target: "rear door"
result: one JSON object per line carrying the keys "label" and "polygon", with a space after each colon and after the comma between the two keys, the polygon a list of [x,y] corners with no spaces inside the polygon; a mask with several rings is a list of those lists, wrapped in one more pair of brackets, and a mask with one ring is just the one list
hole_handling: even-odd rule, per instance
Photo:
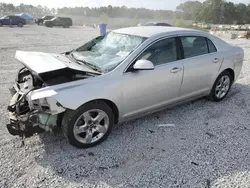
{"label": "rear door", "polygon": [[10,21],[11,25],[17,25],[18,19],[18,17],[14,16],[10,16]]}
{"label": "rear door", "polygon": [[184,67],[184,73],[182,86],[181,91],[181,95],[183,98],[190,97],[204,93],[209,91],[211,88],[217,75],[224,57],[220,56],[215,46],[209,38],[198,36],[182,36],[180,38],[182,46],[184,59],[183,61]]}

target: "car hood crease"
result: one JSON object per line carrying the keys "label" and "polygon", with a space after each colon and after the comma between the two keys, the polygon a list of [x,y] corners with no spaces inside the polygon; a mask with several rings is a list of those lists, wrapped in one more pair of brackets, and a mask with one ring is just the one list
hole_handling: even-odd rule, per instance
{"label": "car hood crease", "polygon": [[49,72],[66,68],[74,69],[75,70],[90,73],[97,74],[101,74],[101,73],[91,69],[86,66],[78,64],[66,57],[65,55],[61,54],[56,54],[40,52],[21,51],[17,51],[15,57],[15,58],[19,61],[25,66],[32,71],[37,73],[37,74]]}

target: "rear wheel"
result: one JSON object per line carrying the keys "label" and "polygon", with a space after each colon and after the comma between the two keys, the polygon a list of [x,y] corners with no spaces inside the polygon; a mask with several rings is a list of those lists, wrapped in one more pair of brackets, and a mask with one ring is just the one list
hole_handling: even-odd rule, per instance
{"label": "rear wheel", "polygon": [[18,22],[17,26],[19,27],[23,27],[23,23],[22,22]]}
{"label": "rear wheel", "polygon": [[94,146],[100,143],[106,139],[110,133],[114,122],[114,116],[110,107],[104,102],[99,101],[97,102],[91,102],[86,104],[74,111],[71,110],[67,110],[64,115],[62,122],[62,130],[69,143],[76,147],[81,148],[86,148]]}
{"label": "rear wheel", "polygon": [[218,77],[215,82],[213,87],[209,96],[210,100],[217,102],[218,102],[224,99],[227,95],[230,90],[231,86],[233,82],[233,79],[231,74],[227,71],[223,71]]}

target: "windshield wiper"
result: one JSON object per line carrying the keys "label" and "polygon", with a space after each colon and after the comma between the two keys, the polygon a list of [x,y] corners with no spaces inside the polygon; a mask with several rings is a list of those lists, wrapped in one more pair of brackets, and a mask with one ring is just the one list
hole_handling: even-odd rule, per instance
{"label": "windshield wiper", "polygon": [[87,61],[76,59],[75,57],[72,52],[71,54],[70,52],[71,57],[76,61],[77,61],[78,64],[84,63],[82,64],[86,65],[92,69],[98,72],[103,73],[102,69],[98,66],[94,64],[86,62]]}
{"label": "windshield wiper", "polygon": [[90,67],[94,70],[98,72],[103,73],[102,69],[98,66],[94,64],[86,62],[87,61],[81,60],[77,60],[77,61],[82,63],[88,66],[89,67]]}

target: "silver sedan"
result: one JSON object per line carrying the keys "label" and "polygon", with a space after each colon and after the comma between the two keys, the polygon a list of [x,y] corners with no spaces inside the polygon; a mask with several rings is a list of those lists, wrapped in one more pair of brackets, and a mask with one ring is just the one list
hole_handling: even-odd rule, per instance
{"label": "silver sedan", "polygon": [[27,137],[31,136],[35,133],[43,131],[52,131],[60,126],[70,144],[82,148],[90,147],[98,144],[105,140],[111,131],[113,125],[122,122],[158,111],[165,108],[201,97],[206,96],[212,101],[218,102],[226,97],[232,85],[240,75],[244,56],[243,49],[233,46],[216,37],[200,31],[171,27],[160,27],[148,26],[146,27],[134,27],[115,30],[108,33],[104,36],[100,36],[78,48],[61,54],[16,51],[16,59],[25,66],[18,73],[17,80],[10,90],[13,96],[8,109],[10,116],[10,123],[6,125],[11,134]]}

